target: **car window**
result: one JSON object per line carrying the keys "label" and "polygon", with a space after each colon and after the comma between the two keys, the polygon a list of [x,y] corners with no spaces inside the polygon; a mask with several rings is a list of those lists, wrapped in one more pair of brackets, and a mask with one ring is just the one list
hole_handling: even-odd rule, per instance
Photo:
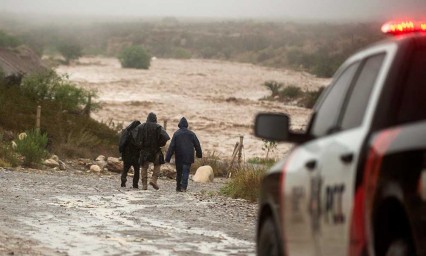
{"label": "car window", "polygon": [[361,125],[365,114],[370,96],[372,90],[381,67],[385,56],[385,53],[373,56],[366,59],[358,77],[356,82],[352,88],[348,103],[345,109],[345,113],[342,120],[341,127],[344,131],[345,130],[357,127]]}
{"label": "car window", "polygon": [[359,65],[359,62],[356,62],[344,70],[341,74],[336,80],[331,89],[320,106],[316,114],[315,115],[315,119],[312,125],[312,135],[316,137],[323,136],[329,133],[336,127],[336,123],[342,106],[342,104],[348,89]]}
{"label": "car window", "polygon": [[418,49],[414,52],[411,62],[410,60],[411,65],[406,79],[403,85],[403,91],[401,104],[398,111],[398,123],[404,123],[418,121],[422,120],[426,120],[426,49]]}

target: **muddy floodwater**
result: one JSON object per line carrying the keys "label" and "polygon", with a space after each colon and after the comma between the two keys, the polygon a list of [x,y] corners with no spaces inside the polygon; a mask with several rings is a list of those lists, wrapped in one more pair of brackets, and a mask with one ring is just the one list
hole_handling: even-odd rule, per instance
{"label": "muddy floodwater", "polygon": [[[329,79],[319,79],[309,74],[283,69],[273,69],[247,64],[209,60],[182,60],[160,59],[152,60],[150,70],[123,69],[116,58],[81,58],[78,64],[58,67],[57,72],[64,74],[68,74],[70,79],[83,88],[97,91],[99,96],[97,100],[103,105],[102,109],[91,116],[100,121],[128,124],[132,120],[145,120],[149,112],[155,112],[161,125],[167,119],[167,130],[171,135],[176,129],[181,116],[185,116],[189,122],[189,128],[196,132],[205,152],[213,153],[227,159],[232,156],[234,147],[240,136],[244,136],[244,156],[246,160],[252,157],[264,157],[266,152],[262,150],[263,141],[253,136],[253,124],[255,115],[259,112],[264,112],[268,111],[289,113],[292,117],[292,127],[297,129],[304,128],[310,113],[308,109],[287,105],[277,102],[260,100],[271,93],[263,84],[267,81],[274,80],[287,85],[298,86],[305,90],[315,90],[329,83]],[[289,149],[289,144],[280,144],[277,150],[272,153],[272,157],[282,157]]]}

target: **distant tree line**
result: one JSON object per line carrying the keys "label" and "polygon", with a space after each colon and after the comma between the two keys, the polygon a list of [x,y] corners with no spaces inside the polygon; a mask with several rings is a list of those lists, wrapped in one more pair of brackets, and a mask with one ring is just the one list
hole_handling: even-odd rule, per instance
{"label": "distant tree line", "polygon": [[[383,38],[379,30],[379,24],[375,23],[341,24],[321,23],[311,24],[300,24],[289,22],[233,21],[197,22],[185,22],[169,17],[159,21],[115,22],[102,22],[83,25],[67,26],[58,25],[54,27],[40,26],[30,30],[14,31],[18,35],[18,39],[28,44],[40,53],[48,54],[59,51],[58,42],[69,41],[81,47],[81,54],[102,55],[119,57],[125,48],[132,46],[143,47],[149,55],[161,58],[200,58],[226,60],[251,63],[273,67],[288,67],[309,72],[321,77],[330,77],[341,63],[352,53],[379,39]],[[2,41],[0,32],[0,45]]]}

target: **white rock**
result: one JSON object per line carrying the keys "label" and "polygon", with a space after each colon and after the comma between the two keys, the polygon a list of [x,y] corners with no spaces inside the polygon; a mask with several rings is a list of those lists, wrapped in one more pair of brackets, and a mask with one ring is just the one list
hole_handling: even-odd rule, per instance
{"label": "white rock", "polygon": [[18,139],[21,140],[25,139],[27,136],[27,135],[24,131],[22,134],[21,132],[18,136]]}
{"label": "white rock", "polygon": [[207,166],[202,166],[198,168],[195,174],[192,178],[194,182],[205,183],[209,182],[213,182],[214,178],[214,174],[213,170],[211,166],[205,165]]}
{"label": "white rock", "polygon": [[99,155],[95,160],[97,165],[101,167],[102,170],[107,164],[106,157],[102,155]]}
{"label": "white rock", "polygon": [[59,163],[56,161],[52,159],[46,159],[43,164],[47,166],[52,168],[59,167]]}
{"label": "white rock", "polygon": [[102,155],[100,155],[94,160],[97,161],[106,161],[106,157]]}
{"label": "white rock", "polygon": [[57,155],[53,155],[49,158],[55,160],[57,162],[59,162],[59,157]]}
{"label": "white rock", "polygon": [[102,168],[97,165],[91,165],[90,167],[90,171],[95,172],[101,172]]}

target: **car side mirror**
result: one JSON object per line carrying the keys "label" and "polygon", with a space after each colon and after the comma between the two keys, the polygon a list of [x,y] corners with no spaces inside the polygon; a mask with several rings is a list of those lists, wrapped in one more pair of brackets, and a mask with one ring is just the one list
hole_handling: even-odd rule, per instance
{"label": "car side mirror", "polygon": [[290,119],[287,114],[273,113],[261,113],[256,116],[255,121],[254,132],[256,137],[272,141],[287,141],[289,138],[289,133]]}

